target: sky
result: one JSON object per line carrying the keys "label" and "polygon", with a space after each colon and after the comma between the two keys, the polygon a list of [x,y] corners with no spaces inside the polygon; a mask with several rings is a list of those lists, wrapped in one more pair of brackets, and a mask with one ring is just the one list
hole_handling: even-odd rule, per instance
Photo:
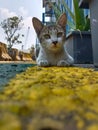
{"label": "sky", "polygon": [[[21,49],[23,44],[25,50],[30,48],[31,46],[35,44],[36,40],[36,36],[35,31],[32,24],[32,17],[36,17],[40,19],[41,21],[42,19],[42,10],[43,12],[42,4],[42,0],[0,0],[0,22],[9,17],[17,16],[21,16],[23,17],[23,21],[24,25],[21,31],[22,34],[24,34],[24,38],[20,39],[22,40],[22,44],[20,45],[14,45],[13,48],[16,48]],[[3,30],[0,26],[0,42],[6,43],[7,44],[6,40],[5,39],[5,35]]]}

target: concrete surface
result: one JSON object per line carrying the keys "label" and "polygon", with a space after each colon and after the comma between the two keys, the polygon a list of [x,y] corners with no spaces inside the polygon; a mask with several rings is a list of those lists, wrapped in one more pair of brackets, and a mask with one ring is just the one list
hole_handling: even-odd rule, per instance
{"label": "concrete surface", "polygon": [[4,63],[0,63],[0,88],[1,90],[3,86],[8,83],[9,80],[15,77],[15,75],[24,71],[29,67],[33,66],[33,64],[31,63],[27,63],[23,62],[25,63],[20,62],[20,63],[17,62],[13,63],[15,62],[10,63],[6,62],[7,63],[2,62]]}

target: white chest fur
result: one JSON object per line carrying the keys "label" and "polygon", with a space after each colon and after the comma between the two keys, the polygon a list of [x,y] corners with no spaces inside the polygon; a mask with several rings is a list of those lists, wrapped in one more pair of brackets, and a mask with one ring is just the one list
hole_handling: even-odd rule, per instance
{"label": "white chest fur", "polygon": [[37,61],[38,66],[68,66],[72,65],[74,61],[72,57],[68,54],[65,48],[63,48],[59,51],[55,53],[52,52],[48,50],[49,51],[42,49],[44,48],[40,47],[39,55],[38,56],[36,61]]}

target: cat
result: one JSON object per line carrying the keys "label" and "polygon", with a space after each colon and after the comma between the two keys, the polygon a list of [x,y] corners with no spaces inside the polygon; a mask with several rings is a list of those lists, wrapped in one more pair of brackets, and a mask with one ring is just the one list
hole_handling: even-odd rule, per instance
{"label": "cat", "polygon": [[64,46],[66,38],[66,34],[65,27],[66,29],[67,18],[65,13],[63,13],[59,18],[56,24],[50,25],[44,25],[38,18],[34,17],[32,19],[33,26],[40,42],[40,48],[38,56],[36,60],[38,66],[44,66],[42,67],[51,66],[68,66],[73,65],[74,61],[74,60],[68,53],[65,46]]}

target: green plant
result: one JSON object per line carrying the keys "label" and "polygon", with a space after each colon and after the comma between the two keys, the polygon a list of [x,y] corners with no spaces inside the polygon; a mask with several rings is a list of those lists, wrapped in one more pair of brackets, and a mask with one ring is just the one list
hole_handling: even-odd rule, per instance
{"label": "green plant", "polygon": [[22,34],[20,34],[20,30],[22,29],[23,25],[22,20],[23,22],[23,18],[22,17],[12,16],[14,17],[10,17],[8,18],[3,20],[0,24],[0,25],[4,31],[5,35],[5,38],[8,43],[8,50],[10,50],[13,46],[13,45],[17,44],[21,44],[23,42],[19,39],[22,37],[24,37],[24,35]]}
{"label": "green plant", "polygon": [[[86,31],[90,30],[90,19],[89,18],[85,16],[84,11],[84,10],[79,8],[78,3],[79,5],[79,0],[73,0],[73,6],[74,10],[72,13],[71,9],[70,9],[65,1],[66,0],[61,0],[61,3],[60,0],[58,0],[58,4],[55,3],[55,4],[50,3],[52,6],[53,7],[56,18],[57,20],[58,18],[62,13],[67,12],[68,12],[68,14],[71,18],[71,20],[68,19],[67,22],[68,26],[72,29],[70,30]],[[64,8],[61,8],[61,4],[63,7]]]}

